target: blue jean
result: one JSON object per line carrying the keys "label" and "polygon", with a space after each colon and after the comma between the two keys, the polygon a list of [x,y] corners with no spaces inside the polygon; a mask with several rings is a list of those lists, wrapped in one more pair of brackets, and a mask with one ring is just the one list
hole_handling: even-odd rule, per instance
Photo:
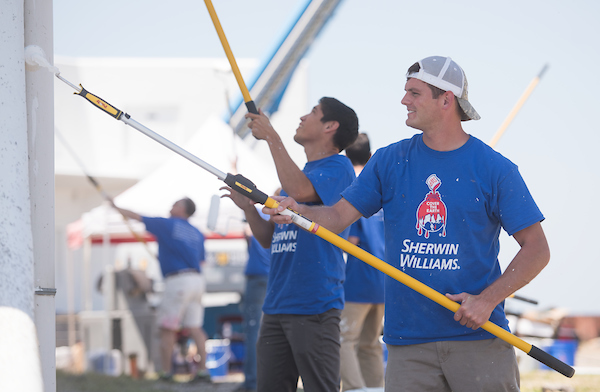
{"label": "blue jean", "polygon": [[246,278],[246,287],[241,309],[243,318],[243,329],[245,336],[245,356],[243,369],[245,377],[244,386],[247,389],[256,389],[257,370],[256,347],[262,314],[262,308],[266,294],[268,276],[264,275],[248,275]]}

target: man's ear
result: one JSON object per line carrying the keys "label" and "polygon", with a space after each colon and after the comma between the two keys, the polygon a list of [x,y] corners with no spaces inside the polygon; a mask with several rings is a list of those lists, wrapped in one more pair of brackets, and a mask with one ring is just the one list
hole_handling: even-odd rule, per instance
{"label": "man's ear", "polygon": [[328,132],[336,132],[339,126],[339,122],[337,121],[329,121],[325,123],[324,122],[325,131]]}
{"label": "man's ear", "polygon": [[455,97],[453,92],[452,91],[448,91],[443,94],[443,105],[447,107],[447,106],[451,105],[454,101],[454,99]]}

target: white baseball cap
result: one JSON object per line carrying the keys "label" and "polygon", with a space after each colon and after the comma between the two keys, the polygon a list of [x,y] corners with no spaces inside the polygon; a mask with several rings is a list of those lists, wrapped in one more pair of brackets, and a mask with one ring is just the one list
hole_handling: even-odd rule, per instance
{"label": "white baseball cap", "polygon": [[475,120],[480,120],[480,116],[468,101],[468,85],[466,76],[462,68],[449,57],[437,56],[431,56],[418,61],[418,71],[410,72],[414,70],[414,65],[410,67],[407,73],[407,78],[415,78],[445,91],[452,91],[457,98],[460,106],[464,113],[461,119],[462,121]]}

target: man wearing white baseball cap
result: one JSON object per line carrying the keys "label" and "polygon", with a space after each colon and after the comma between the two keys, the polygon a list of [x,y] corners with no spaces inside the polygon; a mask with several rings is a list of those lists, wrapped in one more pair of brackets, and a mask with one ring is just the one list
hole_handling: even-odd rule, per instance
{"label": "man wearing white baseball cap", "polygon": [[[384,337],[388,350],[385,385],[386,391],[518,391],[520,382],[514,347],[479,327],[489,320],[508,331],[508,323],[504,310],[504,299],[530,282],[548,263],[550,256],[548,245],[540,222],[544,219],[518,170],[517,166],[481,141],[463,130],[461,122],[481,118],[469,101],[467,79],[461,67],[449,57],[431,56],[416,62],[408,69],[403,103],[408,109],[406,124],[423,132],[378,150],[352,185],[342,192],[342,200],[330,207],[310,207],[298,204],[291,198],[282,199],[278,209],[263,209],[272,215],[288,207],[335,232],[339,232],[362,216],[369,217],[384,208],[386,262],[462,305],[455,314],[388,276],[385,282],[385,316]],[[521,247],[503,273],[498,262],[500,232],[503,228]],[[275,223],[289,223],[289,216],[273,215]]]}
{"label": "man wearing white baseball cap", "polygon": [[475,120],[479,120],[480,116],[468,101],[468,85],[465,73],[460,66],[449,57],[432,56],[419,61],[409,68],[407,75],[408,78],[415,78],[439,89],[436,97],[443,92],[451,91],[457,99],[459,112],[461,115],[461,121]]}

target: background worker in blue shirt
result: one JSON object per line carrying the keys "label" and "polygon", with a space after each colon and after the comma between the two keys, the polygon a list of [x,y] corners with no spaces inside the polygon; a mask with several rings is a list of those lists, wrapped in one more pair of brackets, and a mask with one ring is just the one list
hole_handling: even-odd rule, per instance
{"label": "background worker in blue shirt", "polygon": [[[384,312],[384,274],[378,270],[352,255],[348,255],[346,266],[346,278],[344,283],[345,303],[340,322],[341,344],[341,368],[342,390],[383,387],[384,375],[382,347],[379,339],[382,333]],[[380,259],[384,259],[384,230],[383,211],[381,210],[369,218],[362,217],[351,226],[348,241],[356,245]],[[369,139],[366,133],[360,133],[356,141],[344,151],[353,165],[358,176],[371,156]]]}

